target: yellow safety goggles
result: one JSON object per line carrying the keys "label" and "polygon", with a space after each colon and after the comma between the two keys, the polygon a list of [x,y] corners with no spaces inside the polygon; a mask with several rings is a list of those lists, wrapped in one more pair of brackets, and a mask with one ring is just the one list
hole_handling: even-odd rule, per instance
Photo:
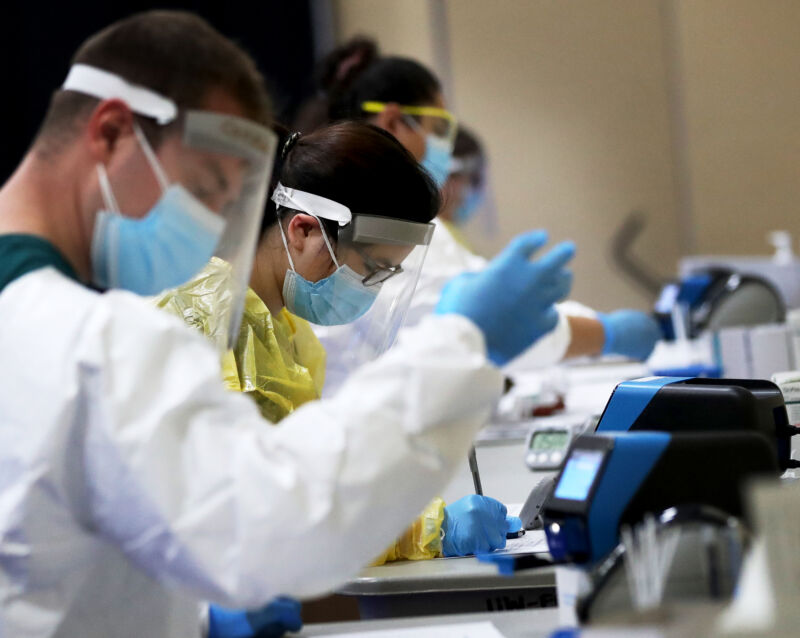
{"label": "yellow safety goggles", "polygon": [[[450,112],[443,108],[428,106],[408,106],[400,105],[400,110],[404,115],[415,116],[428,117],[432,118],[433,126],[432,132],[439,137],[444,138],[452,142],[455,138],[458,125],[457,118]],[[389,103],[374,101],[366,101],[361,104],[362,111],[369,113],[379,113],[384,111]]]}

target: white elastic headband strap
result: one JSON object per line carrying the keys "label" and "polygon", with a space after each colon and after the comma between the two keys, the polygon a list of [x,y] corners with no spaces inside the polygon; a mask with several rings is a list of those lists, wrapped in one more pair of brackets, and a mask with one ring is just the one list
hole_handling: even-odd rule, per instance
{"label": "white elastic headband strap", "polygon": [[[325,244],[338,270],[340,266],[323,225],[319,219],[322,218],[337,222],[342,227],[352,222],[352,214],[349,208],[337,202],[314,194],[285,187],[278,182],[271,198],[277,205],[304,212],[316,218],[320,223],[320,228]],[[294,266],[280,219],[279,224],[284,245],[286,249],[290,264],[294,271]]]}
{"label": "white elastic headband strap", "polygon": [[101,163],[98,163],[97,166],[99,186],[100,186],[101,192],[106,208],[111,212],[119,214],[120,210],[117,202],[113,193],[105,166]]}
{"label": "white elastic headband strap", "polygon": [[134,122],[134,130],[138,140],[147,160],[151,167],[158,181],[162,191],[166,191],[169,186],[169,180],[149,142],[138,124]]}
{"label": "white elastic headband strap", "polygon": [[171,100],[147,88],[129,83],[118,75],[85,64],[77,64],[72,66],[65,81],[61,88],[65,90],[76,91],[100,99],[110,99],[117,98],[123,100],[136,113],[144,116],[153,118],[161,125],[168,124],[176,119],[178,112],[176,104]]}
{"label": "white elastic headband strap", "polygon": [[[340,266],[327,236],[324,226],[316,215],[310,213],[320,224],[320,230],[327,248],[336,267],[338,269]],[[291,269],[296,272],[293,260],[290,253],[284,229],[283,228],[282,222],[279,218],[278,225],[280,230],[281,236],[287,255]]]}
{"label": "white elastic headband strap", "polygon": [[281,220],[279,220],[278,223],[283,244],[285,248],[289,263],[292,270],[296,272],[293,260],[290,253],[287,240],[285,234],[282,224]]}
{"label": "white elastic headband strap", "polygon": [[337,222],[339,226],[344,226],[352,222],[352,213],[348,207],[340,203],[318,195],[286,187],[278,183],[271,198],[278,205],[304,212],[314,216]]}

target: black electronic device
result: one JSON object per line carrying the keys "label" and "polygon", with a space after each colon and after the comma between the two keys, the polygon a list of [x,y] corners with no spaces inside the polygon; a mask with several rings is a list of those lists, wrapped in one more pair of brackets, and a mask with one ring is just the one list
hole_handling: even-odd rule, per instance
{"label": "black electronic device", "polygon": [[782,393],[775,384],[764,380],[752,380],[664,377],[649,377],[621,383],[615,388],[596,428],[597,433],[631,431],[698,432],[749,431],[762,433],[773,447],[781,472],[798,464],[790,459],[791,437],[798,430],[790,426]]}
{"label": "black electronic device", "polygon": [[573,444],[566,462],[556,481],[555,489],[544,507],[543,520],[551,555],[558,561],[594,564],[601,560],[618,544],[620,526],[638,523],[647,514],[686,504],[710,505],[732,516],[744,517],[742,481],[757,475],[777,474],[778,468],[773,449],[764,435],[750,431],[708,433],[618,432],[580,436]]}

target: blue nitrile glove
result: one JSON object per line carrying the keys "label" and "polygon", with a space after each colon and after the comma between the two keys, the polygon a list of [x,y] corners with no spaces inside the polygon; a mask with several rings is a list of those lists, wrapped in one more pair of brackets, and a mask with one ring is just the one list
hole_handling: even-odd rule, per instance
{"label": "blue nitrile glove", "polygon": [[211,605],[209,611],[209,625],[208,638],[279,638],[289,631],[295,632],[300,630],[302,626],[300,602],[289,597],[278,597],[257,611],[248,611],[227,609],[216,605]]}
{"label": "blue nitrile glove", "polygon": [[489,359],[497,365],[504,365],[557,325],[558,315],[553,304],[566,296],[571,288],[572,274],[565,266],[574,255],[575,249],[573,242],[563,242],[535,261],[531,261],[530,256],[547,243],[547,232],[533,231],[515,237],[502,253],[489,263],[483,271],[463,274],[450,281],[445,287],[435,310],[436,314],[460,314],[472,320],[485,335]]}
{"label": "blue nitrile glove", "polygon": [[618,354],[644,361],[650,356],[657,342],[662,336],[662,332],[656,320],[644,312],[633,310],[620,310],[607,314],[598,314],[598,318],[603,326],[605,334],[605,342],[602,354]]}
{"label": "blue nitrile glove", "polygon": [[485,553],[506,547],[506,533],[520,530],[522,526],[519,517],[507,517],[507,507],[495,499],[474,494],[470,494],[445,507],[444,512],[442,550],[444,556],[462,556]]}

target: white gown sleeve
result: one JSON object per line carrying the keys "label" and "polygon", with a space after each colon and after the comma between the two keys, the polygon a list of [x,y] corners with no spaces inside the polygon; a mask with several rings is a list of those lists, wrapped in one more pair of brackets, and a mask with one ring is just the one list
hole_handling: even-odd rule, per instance
{"label": "white gown sleeve", "polygon": [[[461,273],[484,269],[488,262],[483,258],[472,253],[456,241],[445,225],[436,220],[437,227],[434,233],[407,316],[406,325],[415,325],[432,313],[436,306],[446,283]],[[595,316],[595,311],[575,301],[567,301],[556,305],[559,315],[559,322],[553,330],[540,338],[534,345],[512,361],[504,368],[506,372],[522,371],[552,366],[563,360],[571,341],[572,336],[567,316]]]}
{"label": "white gown sleeve", "polygon": [[218,357],[205,341],[173,318],[151,309],[130,294],[108,293],[90,317],[76,346],[87,419],[83,454],[92,525],[140,567],[160,579],[175,582],[201,598],[232,606],[255,607],[280,594],[307,596],[323,593],[350,577],[382,551],[447,483],[457,465],[464,462],[474,434],[485,422],[501,392],[502,376],[486,359],[482,334],[467,320],[458,316],[430,317],[413,329],[402,332],[398,345],[385,356],[357,371],[333,398],[307,404],[285,419],[279,428],[268,426],[249,399],[222,389]]}
{"label": "white gown sleeve", "polygon": [[583,304],[570,300],[556,305],[559,317],[558,323],[554,329],[542,337],[520,355],[503,367],[506,372],[526,371],[555,365],[564,359],[572,339],[572,333],[568,319],[570,316],[587,317],[592,318],[596,317],[596,312]]}

